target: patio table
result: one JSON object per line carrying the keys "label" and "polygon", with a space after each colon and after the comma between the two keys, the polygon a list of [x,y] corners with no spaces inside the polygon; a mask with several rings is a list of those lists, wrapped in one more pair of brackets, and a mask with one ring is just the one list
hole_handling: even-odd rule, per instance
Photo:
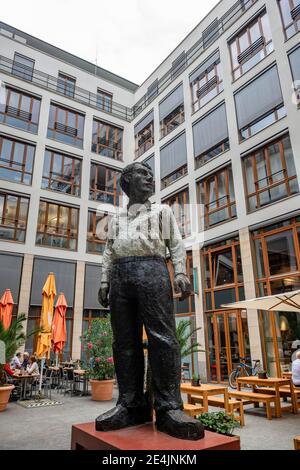
{"label": "patio table", "polygon": [[87,377],[86,370],[80,369],[74,369],[74,376],[76,375],[83,378],[83,389],[82,396],[84,396],[88,395],[87,386]]}
{"label": "patio table", "polygon": [[290,387],[293,412],[295,409],[294,396],[292,392],[291,384],[291,380],[288,378],[284,378],[270,377],[266,379],[261,379],[256,376],[248,376],[246,377],[241,377],[237,378],[237,388],[240,392],[242,385],[251,385],[253,392],[259,392],[259,387],[273,387],[275,391],[275,398],[276,396],[275,405],[275,416],[279,418],[282,416],[282,410],[280,402],[280,387],[287,385]]}
{"label": "patio table", "polygon": [[14,380],[19,380],[21,385],[21,390],[20,401],[25,400],[26,400],[26,393],[27,381],[30,377],[30,379],[36,378],[37,380],[40,376],[41,375],[22,374],[14,374],[13,377]]}
{"label": "patio table", "polygon": [[199,386],[193,386],[189,383],[182,383],[181,386],[181,392],[188,394],[187,395],[188,403],[191,403],[191,396],[198,396],[202,397],[203,401],[203,411],[208,413],[208,396],[224,395],[224,405],[225,411],[229,411],[229,407],[228,388],[227,386],[223,386],[206,384],[202,384]]}

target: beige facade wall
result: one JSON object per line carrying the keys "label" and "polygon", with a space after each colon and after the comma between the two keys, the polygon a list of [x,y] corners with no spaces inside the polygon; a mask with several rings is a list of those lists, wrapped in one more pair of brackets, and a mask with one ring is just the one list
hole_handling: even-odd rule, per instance
{"label": "beige facade wall", "polygon": [[[22,272],[21,278],[19,299],[18,310],[18,314],[23,313],[27,314],[27,319],[23,326],[25,331],[27,331],[28,313],[29,315],[30,300],[31,286],[33,267],[33,263],[34,257],[30,254],[24,254]],[[20,350],[24,353],[25,346],[24,344]]]}
{"label": "beige facade wall", "polygon": [[85,263],[79,260],[77,263],[76,275],[75,292],[73,326],[72,349],[72,358],[75,360],[80,359],[81,353],[81,345],[80,338],[82,331],[83,308],[84,296],[85,265]]}

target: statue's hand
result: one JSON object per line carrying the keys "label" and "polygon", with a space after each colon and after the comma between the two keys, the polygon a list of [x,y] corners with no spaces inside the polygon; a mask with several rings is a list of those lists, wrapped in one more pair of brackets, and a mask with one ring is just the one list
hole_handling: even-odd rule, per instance
{"label": "statue's hand", "polygon": [[101,305],[105,308],[108,308],[109,304],[108,293],[109,295],[109,283],[105,282],[102,282],[99,289],[98,294],[98,300]]}
{"label": "statue's hand", "polygon": [[182,300],[186,298],[191,295],[192,291],[190,280],[188,278],[185,274],[177,274],[174,279],[174,289],[176,294],[181,293],[181,298]]}

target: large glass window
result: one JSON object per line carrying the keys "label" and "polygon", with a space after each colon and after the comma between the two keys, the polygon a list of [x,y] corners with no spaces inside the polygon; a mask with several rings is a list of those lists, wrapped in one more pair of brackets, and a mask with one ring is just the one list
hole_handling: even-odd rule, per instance
{"label": "large glass window", "polygon": [[135,140],[135,159],[143,154],[154,145],[154,115],[152,111],[144,118],[137,124],[136,124],[134,128]]}
{"label": "large glass window", "polygon": [[32,59],[22,55],[16,52],[14,57],[14,61],[12,70],[12,74],[17,76],[23,79],[31,81],[33,76],[34,67],[35,61]]}
{"label": "large glass window", "polygon": [[50,150],[46,150],[45,154],[42,183],[42,188],[45,189],[62,192],[76,196],[80,196],[81,174],[81,160]]}
{"label": "large glass window", "polygon": [[121,172],[96,163],[91,163],[90,182],[90,199],[93,200],[111,204],[115,206],[121,206],[122,202],[122,191],[120,185],[120,178]]}
{"label": "large glass window", "polygon": [[59,73],[58,77],[57,86],[57,91],[65,95],[73,98],[74,97],[75,89],[76,79],[62,73]]}
{"label": "large glass window", "polygon": [[102,156],[108,157],[116,160],[123,161],[123,130],[110,124],[93,119],[93,123],[92,146],[92,151]]}
{"label": "large glass window", "polygon": [[269,21],[268,14],[264,12],[239,33],[231,43],[230,41],[230,48],[232,64],[232,71],[234,80],[238,78],[254,66],[273,51],[273,45]]}
{"label": "large glass window", "polygon": [[240,90],[235,95],[236,109],[237,115],[238,127],[240,134],[240,140],[242,141],[254,135],[263,129],[269,126],[286,115],[278,73],[277,66],[273,66]]}
{"label": "large glass window", "polygon": [[1,193],[0,196],[0,240],[15,241],[24,243],[26,235],[27,220],[28,216],[29,200],[28,198],[11,194]]}
{"label": "large glass window", "polygon": [[185,189],[162,201],[164,204],[168,204],[171,207],[179,228],[181,234],[183,238],[190,236],[191,232],[190,219],[189,194],[189,190]]}
{"label": "large glass window", "polygon": [[84,121],[85,119],[83,115],[71,110],[55,104],[51,103],[50,108],[50,113],[48,127],[47,137],[78,147],[82,148],[83,146]]}
{"label": "large glass window", "polygon": [[289,134],[256,151],[243,159],[244,170],[246,186],[246,194],[248,205],[249,212],[291,195],[297,193],[299,189],[297,179],[292,149]]}
{"label": "large glass window", "polygon": [[229,166],[206,178],[198,183],[198,189],[200,196],[200,202],[204,207],[204,225],[206,229],[219,223],[230,220],[236,216],[236,207],[232,171],[231,167]]}
{"label": "large glass window", "polygon": [[279,0],[279,4],[281,15],[284,31],[287,39],[288,39],[300,30],[300,0]]}
{"label": "large glass window", "polygon": [[31,132],[36,134],[38,130],[39,115],[40,109],[40,99],[33,96],[8,87],[4,88],[4,95],[0,101],[0,122],[19,128],[26,131]]}
{"label": "large glass window", "polygon": [[99,89],[97,91],[97,96],[96,105],[99,109],[109,113],[113,112],[112,111],[112,103],[113,95],[107,92],[106,92]]}
{"label": "large glass window", "polygon": [[184,120],[184,106],[183,87],[184,86],[180,85],[160,103],[159,107],[160,121],[160,132],[161,138],[165,136],[180,125]]}
{"label": "large glass window", "polygon": [[192,98],[192,109],[194,113],[205,105],[221,92],[224,88],[219,54],[218,50],[216,53],[198,67],[190,76],[190,83]]}
{"label": "large glass window", "polygon": [[298,47],[289,54],[289,58],[294,85],[296,102],[297,102],[298,108],[300,108],[300,47]]}
{"label": "large glass window", "polygon": [[35,146],[28,144],[6,137],[0,136],[0,178],[9,181],[30,185],[32,181],[32,177],[35,151]]}
{"label": "large glass window", "polygon": [[[258,296],[275,295],[300,289],[300,218],[286,221],[252,232],[256,258],[256,280]],[[260,312],[261,333],[263,341],[263,349],[265,365],[271,375],[280,375],[283,367],[291,367],[300,338],[300,314],[295,312],[277,312]]]}
{"label": "large glass window", "polygon": [[44,201],[40,201],[37,230],[36,243],[38,245],[48,246],[54,248],[61,248],[74,251],[77,249],[78,229],[79,213],[79,209],[68,206],[52,203]]}
{"label": "large glass window", "polygon": [[211,159],[219,155],[229,149],[229,137],[225,104],[222,104],[193,125],[194,154],[195,158],[195,169],[199,168]]}
{"label": "large glass window", "polygon": [[104,251],[107,237],[108,225],[108,214],[106,213],[97,212],[93,211],[89,211],[88,214],[87,242],[87,253],[95,253],[102,254]]}

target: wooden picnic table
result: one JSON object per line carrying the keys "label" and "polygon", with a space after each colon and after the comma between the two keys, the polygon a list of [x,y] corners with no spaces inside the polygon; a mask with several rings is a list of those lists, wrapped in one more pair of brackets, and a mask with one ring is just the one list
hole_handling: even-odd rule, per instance
{"label": "wooden picnic table", "polygon": [[187,397],[188,403],[192,403],[191,396],[198,396],[202,397],[203,403],[203,412],[208,412],[208,396],[224,395],[224,405],[225,411],[229,412],[229,408],[228,387],[224,386],[205,384],[201,384],[200,386],[193,386],[189,383],[181,383],[181,392],[186,393]]}
{"label": "wooden picnic table", "polygon": [[[242,391],[241,390],[242,385],[251,385],[253,392],[259,392],[259,387],[273,387],[275,391],[275,398],[276,396],[275,405],[275,416],[279,418],[282,416],[281,410],[280,397],[280,387],[287,385],[290,387],[291,395],[293,397],[291,381],[289,378],[284,378],[270,377],[266,379],[261,379],[256,376],[248,376],[246,377],[237,377],[237,387],[238,391]],[[294,411],[295,403],[292,397],[293,402],[292,405]]]}

